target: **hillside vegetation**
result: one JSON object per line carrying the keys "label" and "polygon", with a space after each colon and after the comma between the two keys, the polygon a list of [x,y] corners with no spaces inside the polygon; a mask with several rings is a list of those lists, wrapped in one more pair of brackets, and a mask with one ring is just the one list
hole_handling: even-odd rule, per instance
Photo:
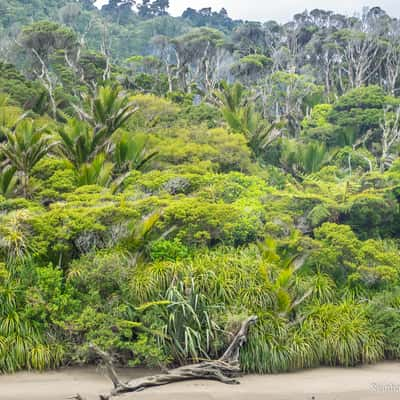
{"label": "hillside vegetation", "polygon": [[88,348],[91,342],[111,353],[121,365],[155,367],[176,366],[220,355],[241,320],[252,314],[260,318],[240,356],[246,372],[273,373],[324,365],[350,366],[400,357],[400,156],[400,22],[376,7],[354,18],[319,10],[297,14],[290,23],[232,21],[225,10],[186,10],[181,18],[168,16],[168,1],[111,1],[99,11],[91,1],[0,0],[0,369],[1,373],[95,362]]}

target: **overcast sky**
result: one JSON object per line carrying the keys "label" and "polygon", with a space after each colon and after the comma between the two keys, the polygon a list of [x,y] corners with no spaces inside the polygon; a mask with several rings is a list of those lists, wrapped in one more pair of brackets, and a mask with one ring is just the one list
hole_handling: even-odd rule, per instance
{"label": "overcast sky", "polygon": [[[223,6],[227,9],[230,16],[236,19],[245,19],[263,21],[274,19],[284,22],[288,21],[295,13],[316,8],[327,9],[350,15],[360,11],[364,6],[379,6],[385,10],[393,17],[400,17],[400,0],[299,0],[170,0],[170,7],[169,12],[173,15],[180,15],[185,9],[189,7],[197,9],[210,6],[219,11]],[[108,0],[99,0],[97,4],[103,4],[108,2]]]}

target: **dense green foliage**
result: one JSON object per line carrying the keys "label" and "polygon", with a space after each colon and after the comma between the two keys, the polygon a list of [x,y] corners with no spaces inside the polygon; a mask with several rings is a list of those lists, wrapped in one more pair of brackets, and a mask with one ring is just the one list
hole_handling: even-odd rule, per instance
{"label": "dense green foliage", "polygon": [[167,366],[220,355],[242,318],[254,314],[260,318],[241,354],[245,371],[271,373],[321,365],[349,366],[400,357],[400,157],[400,68],[397,64],[400,42],[399,22],[377,8],[365,12],[359,20],[319,10],[301,14],[285,25],[232,21],[225,11],[187,9],[180,19],[167,15],[168,1],[142,1],[132,11],[131,2],[111,1],[99,11],[91,1],[0,1],[1,56],[0,73],[0,372],[8,372],[26,368],[43,369],[64,364],[94,362],[88,344],[95,343],[113,354],[122,365]]}

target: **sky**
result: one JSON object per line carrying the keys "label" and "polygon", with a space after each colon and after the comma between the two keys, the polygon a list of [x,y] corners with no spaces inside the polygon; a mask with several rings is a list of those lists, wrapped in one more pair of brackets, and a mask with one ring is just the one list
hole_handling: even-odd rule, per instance
{"label": "sky", "polygon": [[[315,8],[328,9],[348,15],[354,15],[354,13],[361,11],[363,7],[369,7],[378,6],[382,8],[394,17],[400,17],[400,0],[298,0],[170,0],[170,14],[176,16],[181,15],[184,10],[189,7],[196,9],[207,7],[211,7],[218,11],[224,6],[232,18],[237,19],[264,21],[271,20],[277,20],[281,22],[287,22],[293,15],[306,9],[311,10]],[[100,0],[96,3],[100,5],[108,2],[108,0]]]}

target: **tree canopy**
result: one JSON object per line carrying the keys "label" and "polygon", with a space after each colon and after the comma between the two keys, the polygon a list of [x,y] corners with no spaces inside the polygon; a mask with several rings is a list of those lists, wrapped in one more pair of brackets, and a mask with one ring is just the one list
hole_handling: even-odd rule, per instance
{"label": "tree canopy", "polygon": [[400,283],[400,113],[399,21],[375,6],[354,18],[319,9],[296,14],[289,23],[233,21],[226,10],[187,9],[180,18],[168,15],[169,1],[110,1],[99,10],[92,1],[0,0],[0,373],[94,362],[89,347],[91,343],[111,353],[121,365],[154,367],[179,366],[195,360],[218,359],[239,322],[255,314],[258,318],[239,357],[245,372],[272,373],[325,365],[349,366],[400,357],[399,323]]}

